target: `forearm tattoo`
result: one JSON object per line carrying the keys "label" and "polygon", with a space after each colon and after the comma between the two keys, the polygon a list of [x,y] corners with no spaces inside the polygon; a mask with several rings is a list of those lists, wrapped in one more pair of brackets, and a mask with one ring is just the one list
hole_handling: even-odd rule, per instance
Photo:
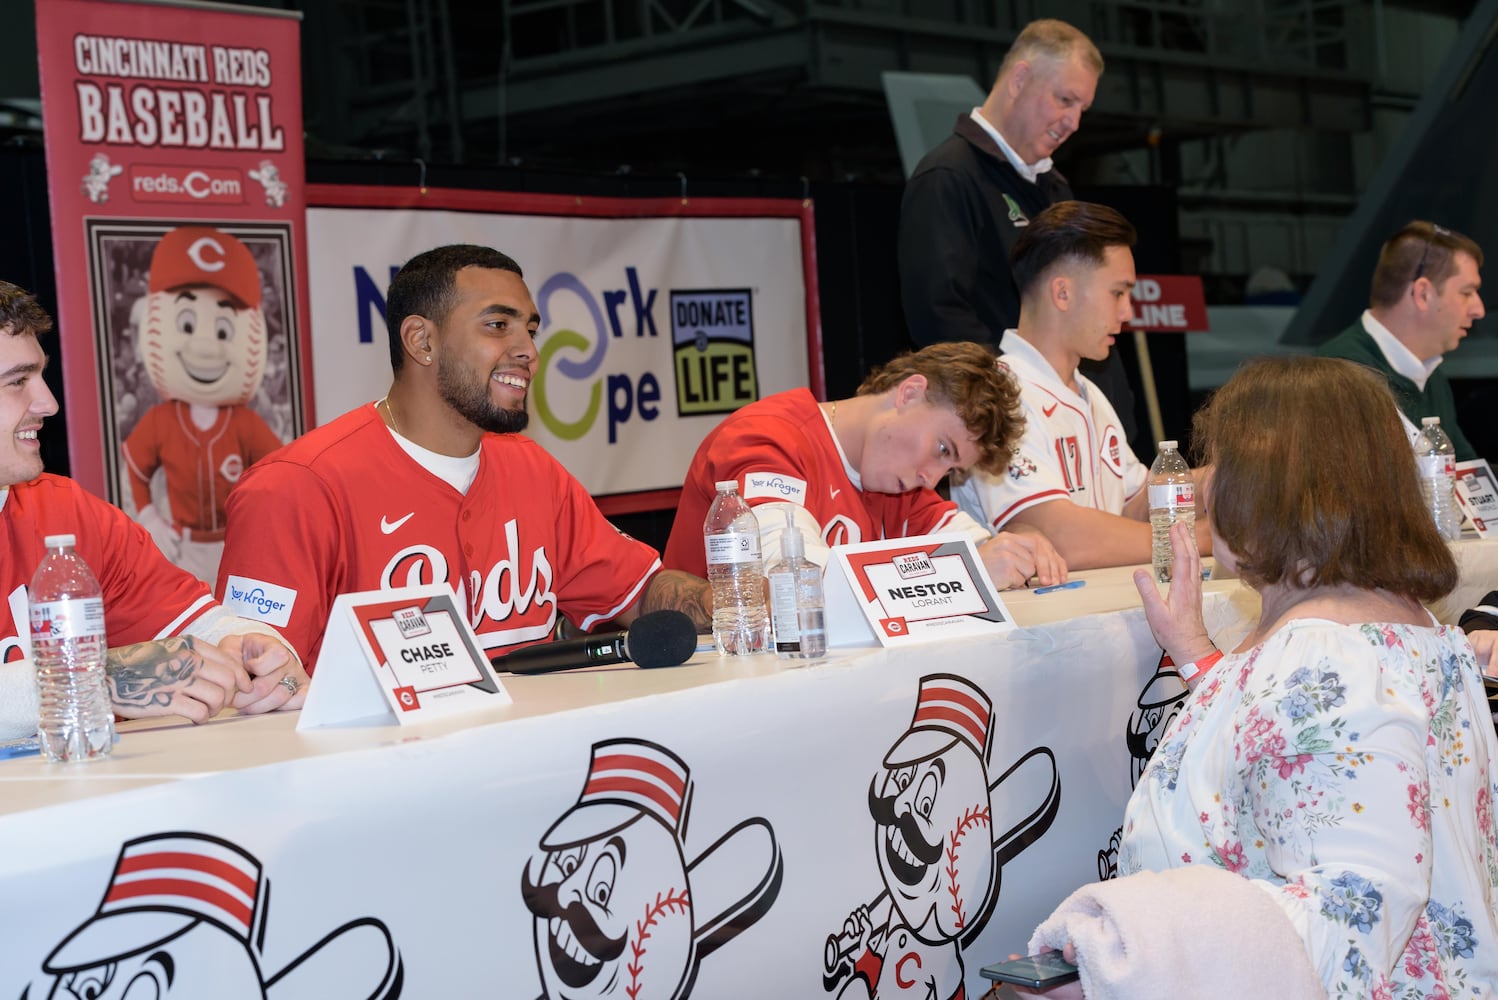
{"label": "forearm tattoo", "polygon": [[106,661],[106,673],[111,685],[113,701],[119,705],[146,707],[165,707],[169,705],[176,691],[190,682],[202,661],[193,637],[181,636],[166,639],[149,641],[109,650]]}
{"label": "forearm tattoo", "polygon": [[663,570],[652,578],[641,600],[641,611],[645,613],[656,610],[673,609],[687,614],[699,632],[706,632],[712,629],[711,598],[710,584],[705,580],[681,571]]}

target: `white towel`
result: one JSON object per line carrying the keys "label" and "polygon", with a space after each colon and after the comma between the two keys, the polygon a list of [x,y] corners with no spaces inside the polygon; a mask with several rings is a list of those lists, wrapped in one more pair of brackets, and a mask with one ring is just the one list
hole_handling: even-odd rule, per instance
{"label": "white towel", "polygon": [[1069,896],[1033,934],[1028,950],[1033,954],[1046,946],[1059,950],[1068,942],[1075,946],[1083,991],[1090,1000],[1153,1000],[1160,997],[1324,999],[1325,991],[1291,922],[1263,888],[1238,875],[1205,865],[1194,865],[1159,873],[1147,872],[1082,887]]}

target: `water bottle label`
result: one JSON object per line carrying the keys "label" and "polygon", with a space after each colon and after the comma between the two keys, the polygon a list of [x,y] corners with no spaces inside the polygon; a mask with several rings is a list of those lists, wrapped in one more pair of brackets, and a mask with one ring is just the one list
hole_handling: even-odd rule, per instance
{"label": "water bottle label", "polygon": [[1445,476],[1455,477],[1455,463],[1452,457],[1440,454],[1418,456],[1417,459],[1420,476],[1424,478],[1437,478]]}
{"label": "water bottle label", "polygon": [[708,565],[729,565],[752,562],[760,559],[760,544],[758,534],[725,533],[706,537],[706,556]]}
{"label": "water bottle label", "polygon": [[1148,502],[1150,509],[1171,509],[1185,507],[1194,507],[1194,483],[1187,483],[1148,486]]}
{"label": "water bottle label", "polygon": [[53,602],[33,603],[30,607],[31,632],[35,639],[53,640],[101,635],[105,635],[105,618],[102,597],[66,599]]}
{"label": "water bottle label", "polygon": [[776,642],[780,644],[797,642],[799,638],[796,577],[792,572],[777,572],[769,576],[772,617]]}

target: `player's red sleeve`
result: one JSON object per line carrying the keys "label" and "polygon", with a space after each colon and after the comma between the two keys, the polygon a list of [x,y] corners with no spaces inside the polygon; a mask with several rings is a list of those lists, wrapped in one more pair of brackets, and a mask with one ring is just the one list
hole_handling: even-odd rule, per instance
{"label": "player's red sleeve", "polygon": [[[300,465],[272,460],[250,469],[228,496],[226,506],[226,539],[215,592],[232,611],[265,621],[279,629],[312,673],[333,599],[345,589],[348,535],[341,508],[318,477]],[[267,615],[249,615],[240,602],[259,585],[264,599],[286,605],[280,608],[266,603]]]}
{"label": "player's red sleeve", "polygon": [[555,470],[559,474],[557,524],[561,549],[554,588],[560,599],[559,610],[585,630],[619,615],[638,601],[649,579],[661,566],[655,549],[618,531],[602,514],[583,486],[558,465]]}
{"label": "player's red sleeve", "polygon": [[[710,435],[699,448],[688,471],[664,556],[665,566],[706,577],[706,558],[702,536],[702,527],[716,493],[715,482],[732,479],[737,480],[743,496],[745,473],[762,471],[791,475],[806,482],[812,473],[807,458],[812,452],[803,429],[778,418],[762,417],[758,419],[736,421],[721,427]],[[750,506],[769,502],[768,498],[748,498]]]}
{"label": "player's red sleeve", "polygon": [[216,604],[205,584],[167,560],[145,529],[128,517],[122,510],[78,489],[77,525],[56,529],[72,531],[77,539],[77,551],[99,579],[105,604],[107,639],[112,648],[176,634]]}

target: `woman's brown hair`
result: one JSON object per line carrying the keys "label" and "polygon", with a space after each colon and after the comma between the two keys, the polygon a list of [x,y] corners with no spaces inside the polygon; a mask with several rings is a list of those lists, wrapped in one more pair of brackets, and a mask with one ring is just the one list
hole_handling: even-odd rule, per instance
{"label": "woman's brown hair", "polygon": [[1340,359],[1297,356],[1259,359],[1243,366],[1196,417],[1197,444],[1212,471],[1207,507],[1214,529],[1237,559],[1240,577],[1254,587],[1285,583],[1298,587],[1349,585],[1429,602],[1446,594],[1457,584],[1456,563],[1422,503],[1413,454],[1386,381],[1368,368]]}

